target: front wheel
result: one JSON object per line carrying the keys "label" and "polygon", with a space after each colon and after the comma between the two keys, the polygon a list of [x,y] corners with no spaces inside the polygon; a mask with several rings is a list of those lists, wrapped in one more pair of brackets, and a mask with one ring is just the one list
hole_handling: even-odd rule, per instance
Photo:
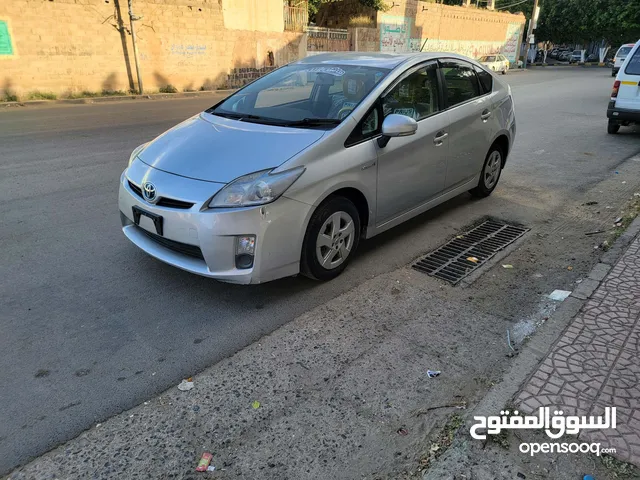
{"label": "front wheel", "polygon": [[607,133],[610,134],[617,134],[620,128],[620,124],[612,120],[608,121],[607,129]]}
{"label": "front wheel", "polygon": [[315,211],[311,218],[305,234],[301,256],[301,274],[316,280],[326,281],[335,278],[344,270],[351,259],[358,245],[361,231],[359,213],[354,204],[346,198],[340,196],[336,196],[328,199]]}
{"label": "front wheel", "polygon": [[474,189],[470,190],[470,193],[475,196],[480,198],[489,196],[497,186],[501,173],[503,161],[503,153],[500,147],[496,145],[493,145],[487,155],[481,174],[478,185]]}

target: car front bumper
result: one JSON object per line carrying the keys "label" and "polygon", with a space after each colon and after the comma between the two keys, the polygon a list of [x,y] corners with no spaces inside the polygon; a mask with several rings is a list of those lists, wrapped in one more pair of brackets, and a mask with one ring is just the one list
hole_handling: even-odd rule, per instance
{"label": "car front bumper", "polygon": [[[299,273],[299,262],[305,228],[312,206],[284,197],[264,206],[220,209],[203,209],[203,202],[195,203],[193,207],[186,209],[179,209],[157,206],[145,201],[131,188],[125,170],[121,177],[119,192],[119,208],[123,233],[131,242],[150,255],[168,264],[192,273],[230,283],[247,284],[261,283]],[[236,268],[236,237],[254,235],[256,239],[253,267],[248,268]],[[139,217],[139,225],[135,224],[134,207],[162,218],[162,228],[159,232],[154,224],[145,214]],[[156,170],[154,182],[166,185],[173,175]]]}
{"label": "car front bumper", "polygon": [[617,108],[615,106],[615,102],[610,102],[607,111],[607,118],[618,121],[623,122],[627,122],[640,123],[640,111],[636,110],[625,109]]}

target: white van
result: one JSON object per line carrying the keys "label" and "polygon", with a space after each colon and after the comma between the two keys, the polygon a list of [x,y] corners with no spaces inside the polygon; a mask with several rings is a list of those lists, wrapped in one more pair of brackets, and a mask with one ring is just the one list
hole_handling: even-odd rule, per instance
{"label": "white van", "polygon": [[614,57],[613,61],[612,72],[612,76],[615,77],[625,60],[627,56],[631,50],[634,46],[634,44],[623,44],[617,51]]}
{"label": "white van", "polygon": [[640,40],[632,48],[621,66],[615,81],[607,111],[608,123],[608,134],[614,134],[618,132],[621,125],[626,126],[633,124],[640,124]]}

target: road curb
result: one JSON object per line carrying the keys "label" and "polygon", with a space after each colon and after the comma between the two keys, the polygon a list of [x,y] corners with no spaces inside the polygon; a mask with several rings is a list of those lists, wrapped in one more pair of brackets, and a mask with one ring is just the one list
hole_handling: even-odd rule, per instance
{"label": "road curb", "polygon": [[171,99],[199,97],[203,97],[217,95],[227,95],[235,91],[235,89],[223,89],[219,90],[212,90],[193,92],[169,93],[163,93],[144,95],[120,95],[97,97],[71,98],[52,100],[33,100],[10,102],[0,102],[0,108],[21,107],[25,107],[47,105],[70,104],[87,104],[117,102],[123,102],[133,100],[148,100]]}
{"label": "road curb", "polygon": [[482,400],[470,412],[467,418],[469,426],[474,415],[494,415],[514,398],[535,372],[540,363],[560,338],[564,331],[578,313],[592,292],[597,288],[611,268],[616,264],[636,236],[640,235],[640,217],[637,217],[620,237],[616,241],[609,251],[604,254],[599,263],[594,266],[588,276],[588,285],[583,289],[576,289],[558,308],[545,323],[525,345],[499,383],[492,387]]}

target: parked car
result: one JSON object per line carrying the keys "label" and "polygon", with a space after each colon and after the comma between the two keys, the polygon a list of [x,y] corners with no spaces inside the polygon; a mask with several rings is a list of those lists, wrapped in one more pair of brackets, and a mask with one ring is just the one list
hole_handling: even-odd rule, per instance
{"label": "parked car", "polygon": [[569,61],[570,56],[572,52],[570,51],[562,51],[558,57],[559,62],[560,61]]}
{"label": "parked car", "polygon": [[557,48],[553,48],[555,49],[552,49],[549,55],[552,58],[556,60],[559,54],[559,50]]}
{"label": "parked car", "polygon": [[635,44],[631,43],[627,44],[621,46],[617,51],[614,57],[614,62],[612,69],[612,76],[615,77],[625,60],[627,56]]}
{"label": "parked car", "polygon": [[585,62],[591,63],[595,62],[599,62],[599,56],[596,54],[590,54],[586,57]]}
{"label": "parked car", "polygon": [[505,56],[500,54],[494,55],[488,55],[480,57],[478,60],[480,63],[489,69],[496,72],[501,72],[503,75],[506,74],[509,69],[510,62]]}
{"label": "parked car", "polygon": [[571,54],[569,58],[569,62],[570,64],[577,63],[581,62],[582,58],[582,51],[580,50],[574,50]]}
{"label": "parked car", "polygon": [[607,130],[609,134],[617,134],[621,126],[627,126],[633,124],[640,124],[640,39],[632,48],[629,52],[620,68],[613,86],[611,97],[607,110],[608,124]]}
{"label": "parked car", "polygon": [[[209,109],[190,118],[133,151],[120,180],[119,207],[123,233],[135,245],[163,262],[193,273],[225,281],[244,284],[264,282],[300,273],[319,280],[329,280],[340,274],[352,258],[361,239],[370,238],[466,191],[483,198],[494,191],[515,137],[516,123],[511,89],[474,60],[454,54],[352,53],[318,54],[275,70],[256,80]],[[290,78],[315,74],[315,78],[301,86],[289,83]]]}

